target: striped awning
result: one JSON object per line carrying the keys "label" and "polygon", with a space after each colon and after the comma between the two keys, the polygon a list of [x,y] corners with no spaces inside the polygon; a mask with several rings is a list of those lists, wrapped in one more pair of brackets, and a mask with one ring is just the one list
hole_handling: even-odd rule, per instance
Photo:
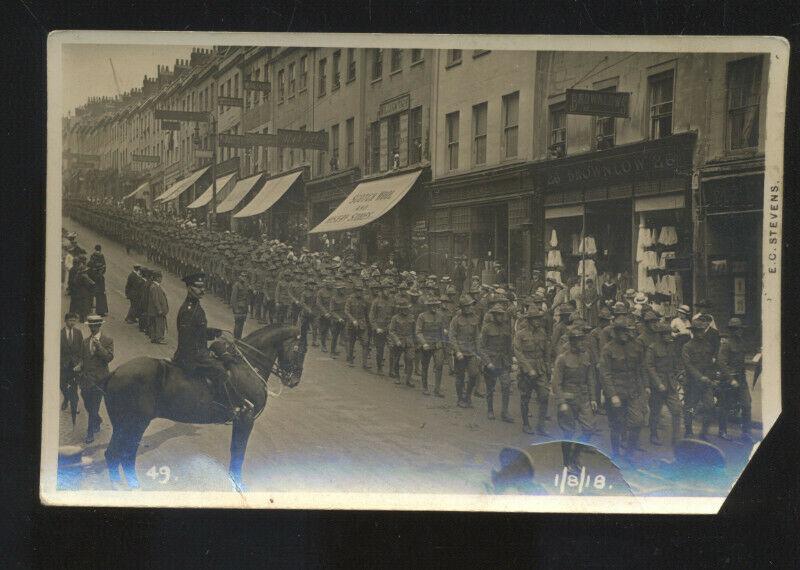
{"label": "striped awning", "polygon": [[[213,183],[208,185],[208,187],[197,199],[187,206],[188,209],[194,209],[203,207],[207,205],[211,202],[214,193],[213,190]],[[221,195],[225,194],[225,190],[228,185],[231,184],[235,177],[235,173],[230,174],[217,178],[217,198],[220,199]]]}
{"label": "striped awning", "polygon": [[244,218],[259,215],[265,212],[277,202],[300,177],[303,171],[298,171],[276,178],[268,179],[255,197],[240,211],[233,218]]}
{"label": "striped awning", "polygon": [[202,176],[207,172],[210,167],[205,167],[180,180],[174,184],[162,194],[156,198],[156,202],[164,203],[176,199],[195,183]]}
{"label": "striped awning", "polygon": [[258,174],[238,181],[230,193],[217,207],[217,214],[226,213],[234,210],[253,188],[253,187],[263,179],[263,174]]}

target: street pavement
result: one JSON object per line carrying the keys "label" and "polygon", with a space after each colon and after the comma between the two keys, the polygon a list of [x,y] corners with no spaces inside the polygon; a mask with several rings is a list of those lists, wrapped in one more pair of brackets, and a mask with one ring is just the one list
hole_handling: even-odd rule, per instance
{"label": "street pavement", "polygon": [[[453,378],[445,375],[446,399],[423,395],[419,388],[397,387],[390,378],[347,366],[342,357],[334,360],[314,347],[309,349],[301,383],[293,389],[284,388],[277,379],[269,379],[271,393],[265,411],[257,420],[248,445],[243,476],[248,489],[255,491],[379,492],[485,494],[492,468],[498,468],[498,452],[506,446],[522,447],[555,439],[524,434],[521,430],[518,391],[511,396],[515,424],[487,420],[484,400],[476,398],[474,409],[457,408]],[[227,474],[231,426],[182,424],[158,418],[149,425],[138,451],[137,470],[143,491],[228,491],[232,489]],[[186,289],[179,277],[164,271],[162,285],[170,304],[166,345],[153,345],[136,326],[124,323],[128,307],[124,294],[125,282],[134,262],[153,267],[144,256],[126,253],[124,246],[100,236],[67,217],[63,226],[78,233],[78,242],[89,251],[97,243],[102,245],[107,264],[106,282],[109,311],[103,331],[115,340],[115,355],[111,369],[135,357],[171,358],[176,346],[175,319]],[[643,430],[641,460],[634,466],[621,466],[628,482],[640,492],[664,483],[648,477],[649,469],[673,459],[669,446],[653,448],[647,440],[647,430]],[[104,408],[100,409],[104,422],[94,442],[83,453],[94,461],[79,483],[81,489],[110,489],[103,456],[112,431]],[[74,429],[67,411],[60,414],[60,444],[83,446],[87,417],[83,405]],[[232,312],[223,301],[210,294],[202,300],[210,326],[232,330]],[[751,447],[712,438],[734,464],[745,464]],[[591,443],[608,453],[608,432],[606,416],[597,416],[600,432]],[[552,402],[549,430],[552,437],[559,433]],[[248,318],[244,334],[255,330],[259,323]],[[70,299],[62,295],[64,311]]]}

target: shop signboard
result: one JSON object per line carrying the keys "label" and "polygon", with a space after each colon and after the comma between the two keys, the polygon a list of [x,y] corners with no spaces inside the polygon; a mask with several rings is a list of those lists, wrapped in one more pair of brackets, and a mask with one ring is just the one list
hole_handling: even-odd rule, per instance
{"label": "shop signboard", "polygon": [[217,101],[219,106],[234,107],[243,107],[243,99],[241,98],[222,96],[218,96]]}
{"label": "shop signboard", "polygon": [[763,176],[751,176],[749,177],[740,177],[704,182],[702,186],[704,210],[710,215],[732,212],[756,212],[762,210],[763,190]]}
{"label": "shop signboard", "polygon": [[210,114],[207,112],[181,111],[173,110],[155,109],[154,112],[154,119],[157,120],[178,121],[189,122],[210,122]]}
{"label": "shop signboard", "polygon": [[629,107],[630,93],[624,92],[601,91],[574,89],[566,89],[566,114],[597,116],[602,117],[618,117],[625,118],[629,117]]}
{"label": "shop signboard", "polygon": [[309,131],[297,130],[279,129],[277,134],[279,146],[283,147],[308,149],[315,150],[328,150],[328,137],[326,131]]}
{"label": "shop signboard", "polygon": [[381,103],[379,107],[379,117],[385,117],[406,111],[410,109],[410,95],[409,93],[390,99]]}
{"label": "shop signboard", "polygon": [[162,120],[161,123],[161,130],[170,131],[180,131],[180,122],[176,121],[172,121]]}
{"label": "shop signboard", "polygon": [[245,80],[243,84],[243,89],[251,91],[258,91],[268,93],[271,91],[271,85],[269,82],[250,80]]}
{"label": "shop signboard", "polygon": [[132,154],[131,158],[133,162],[153,163],[157,164],[160,163],[160,157],[155,155],[148,155]]}

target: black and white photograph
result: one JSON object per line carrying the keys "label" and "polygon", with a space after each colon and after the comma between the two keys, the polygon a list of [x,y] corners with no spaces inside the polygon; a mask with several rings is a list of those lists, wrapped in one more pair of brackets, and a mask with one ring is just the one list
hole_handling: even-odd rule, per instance
{"label": "black and white photograph", "polygon": [[48,38],[47,255],[41,499],[51,505],[595,512],[716,513],[781,412],[780,325],[782,174],[788,44],[776,38],[533,37],[241,33],[58,32]]}

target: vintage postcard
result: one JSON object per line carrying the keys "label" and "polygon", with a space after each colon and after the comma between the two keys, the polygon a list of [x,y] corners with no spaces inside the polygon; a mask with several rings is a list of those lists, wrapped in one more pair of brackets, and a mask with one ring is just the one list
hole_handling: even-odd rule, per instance
{"label": "vintage postcard", "polygon": [[41,499],[47,505],[674,513],[716,513],[780,413],[781,240],[784,120],[789,48],[782,38],[696,37],[464,36],[78,31],[52,33],[48,42],[47,253]]}

